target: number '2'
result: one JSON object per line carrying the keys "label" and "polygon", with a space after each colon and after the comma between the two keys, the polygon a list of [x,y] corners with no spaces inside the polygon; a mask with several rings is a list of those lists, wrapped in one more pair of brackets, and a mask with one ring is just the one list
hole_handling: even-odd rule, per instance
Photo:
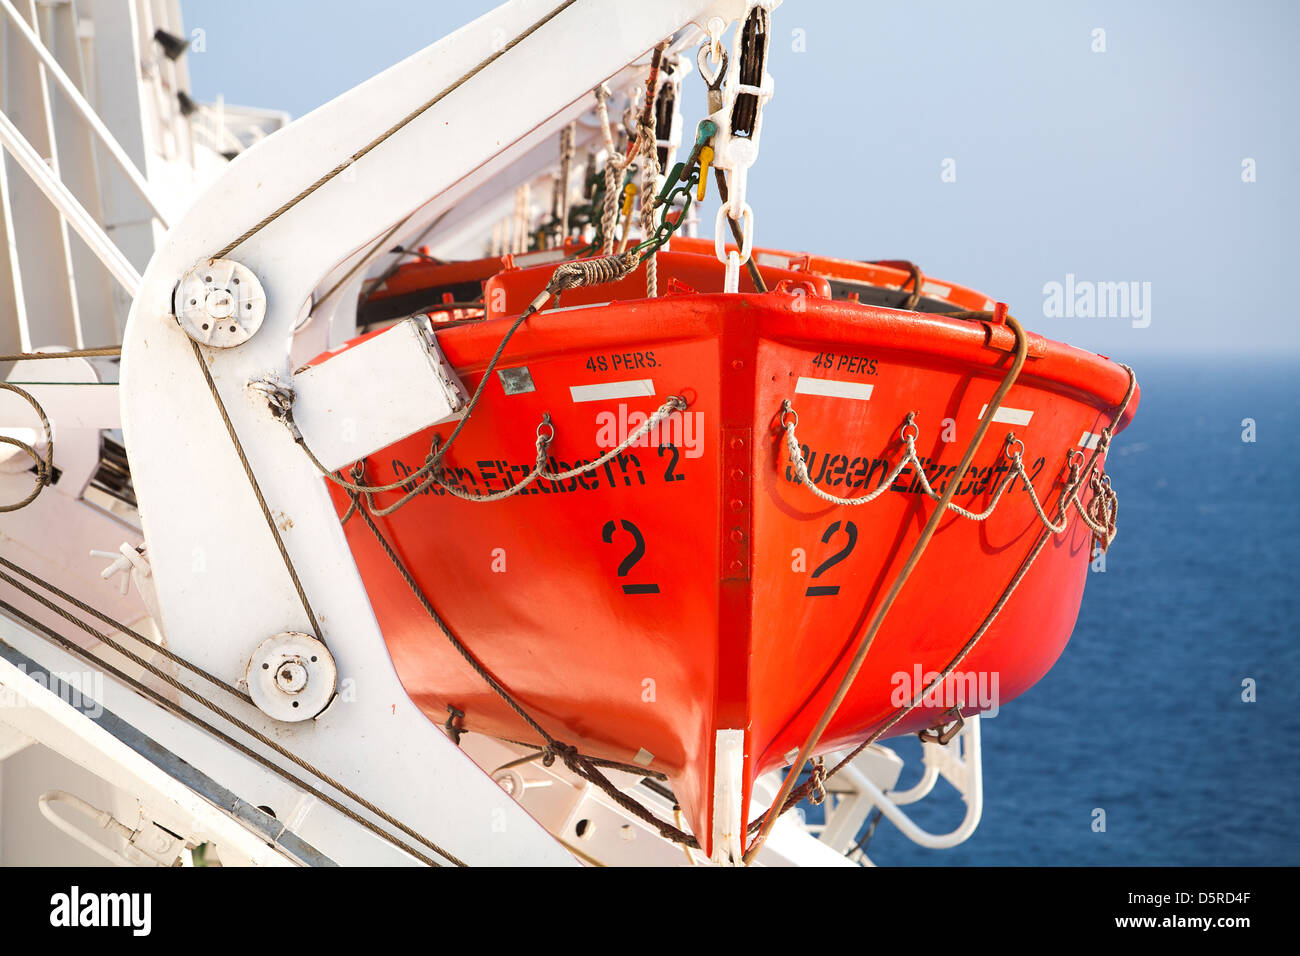
{"label": "number '2'", "polygon": [[[643,535],[634,523],[625,519],[620,519],[621,528],[632,536],[634,543],[633,548],[624,558],[617,568],[617,577],[626,577],[628,573],[645,554],[646,549]],[[652,583],[644,584],[622,584],[624,594],[653,594],[660,593],[659,585]],[[616,527],[614,520],[608,520],[602,528],[602,540],[608,544],[612,543]]]}
{"label": "number '2'", "polygon": [[[853,521],[845,521],[844,531],[848,539],[847,545],[827,559],[813,571],[812,578],[816,579],[832,567],[847,558],[857,543],[858,531]],[[829,596],[838,594],[840,589],[839,585],[815,585],[807,588],[805,596]],[[831,539],[841,528],[841,522],[837,519],[826,529],[821,539],[824,544],[829,543]]]}

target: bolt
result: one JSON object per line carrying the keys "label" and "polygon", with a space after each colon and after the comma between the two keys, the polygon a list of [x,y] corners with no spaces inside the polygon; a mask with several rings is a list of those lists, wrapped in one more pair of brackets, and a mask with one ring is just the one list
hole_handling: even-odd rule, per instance
{"label": "bolt", "polygon": [[209,292],[205,299],[205,312],[211,318],[219,320],[228,319],[235,311],[235,299],[229,290],[221,289]]}
{"label": "bolt", "polygon": [[283,692],[289,694],[297,694],[306,687],[308,680],[308,673],[304,665],[296,659],[284,663],[277,669],[275,677],[277,687]]}

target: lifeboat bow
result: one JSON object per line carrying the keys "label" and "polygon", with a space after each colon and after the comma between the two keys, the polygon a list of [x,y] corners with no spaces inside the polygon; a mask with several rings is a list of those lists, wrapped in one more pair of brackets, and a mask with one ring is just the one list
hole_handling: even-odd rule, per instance
{"label": "lifeboat bow", "polygon": [[[332,477],[336,506],[401,680],[431,720],[458,714],[458,728],[531,744],[592,780],[626,772],[667,779],[685,812],[687,831],[660,820],[662,833],[738,861],[766,820],[753,784],[762,774],[814,760],[807,780],[790,773],[776,800],[784,806],[818,793],[830,772],[821,759],[895,734],[950,731],[965,716],[994,710],[1034,684],[1059,656],[1073,627],[1090,559],[1115,536],[1115,500],[1104,473],[1105,448],[1137,407],[1129,369],[1026,332],[998,305],[990,311],[957,308],[980,294],[958,289],[950,314],[922,314],[832,297],[832,283],[903,287],[906,270],[765,251],[767,292],[724,294],[725,268],[688,242],[658,257],[662,296],[644,299],[644,266],[565,292],[562,307],[535,311],[555,286],[553,265],[507,265],[483,286],[501,314],[436,330],[436,347],[471,397],[462,416],[409,435]],[[346,348],[324,357],[323,364],[346,361]]]}

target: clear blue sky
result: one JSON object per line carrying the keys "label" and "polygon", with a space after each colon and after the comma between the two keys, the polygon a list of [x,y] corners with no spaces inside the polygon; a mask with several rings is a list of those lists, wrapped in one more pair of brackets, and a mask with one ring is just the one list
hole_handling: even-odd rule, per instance
{"label": "clear blue sky", "polygon": [[[1001,3],[787,0],[774,16],[772,71],[777,94],[767,109],[761,153],[750,187],[759,244],[857,258],[911,258],[931,276],[968,284],[1008,303],[1033,330],[1122,359],[1164,354],[1268,352],[1300,355],[1293,281],[1297,251],[1300,61],[1300,5],[1284,2]],[[479,0],[429,3],[412,0],[182,0],[187,30],[203,27],[207,50],[189,57],[195,97],[306,112],[495,6]],[[1044,316],[1045,284],[1065,281],[1150,283],[1150,326],[1135,329],[1133,318]],[[693,76],[684,107],[689,130],[704,111],[702,84]],[[1256,182],[1242,182],[1242,162],[1254,159]],[[941,180],[946,159],[955,160],[956,182]],[[1094,52],[1097,28],[1105,31],[1105,52]],[[801,30],[805,51],[795,51],[795,30]]]}

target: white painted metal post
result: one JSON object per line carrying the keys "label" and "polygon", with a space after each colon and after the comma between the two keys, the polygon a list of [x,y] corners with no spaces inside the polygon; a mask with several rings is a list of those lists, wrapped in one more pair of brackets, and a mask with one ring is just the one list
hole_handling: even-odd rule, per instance
{"label": "white painted metal post", "polygon": [[333,269],[420,208],[440,213],[431,203],[456,186],[471,188],[547,121],[567,122],[589,107],[590,89],[716,5],[709,0],[673,0],[626,6],[587,0],[514,0],[248,149],[174,226],[149,264],[127,328],[122,363],[123,424],[166,633],[175,652],[232,682],[241,677],[258,642],[282,630],[302,630],[305,613],[186,336],[172,317],[172,291],[181,277],[380,136],[405,121],[395,133],[243,241],[228,255],[251,269],[266,293],[266,316],[259,332],[238,347],[209,351],[204,360],[269,508],[282,516],[284,544],[320,621],[341,680],[355,682],[356,699],[338,702],[315,720],[287,726],[253,712],[249,719],[261,732],[284,740],[313,765],[353,783],[370,799],[473,863],[562,863],[573,861],[516,803],[497,809],[502,791],[412,703],[399,682],[333,505],[320,477],[264,403],[251,398],[247,383],[271,374],[288,379],[292,333],[305,304]]}
{"label": "white painted metal post", "polygon": [[0,0],[0,9],[9,16],[19,33],[41,60],[48,72],[58,84],[72,104],[95,133],[110,155],[148,205],[153,213],[164,226],[168,226],[168,219],[143,176],[99,117],[36,34],[12,5],[10,0]]}
{"label": "white painted metal post", "polygon": [[63,217],[81,237],[114,277],[132,297],[137,293],[141,279],[135,269],[58,177],[52,173],[36,151],[4,113],[0,112],[0,145],[4,146]]}

